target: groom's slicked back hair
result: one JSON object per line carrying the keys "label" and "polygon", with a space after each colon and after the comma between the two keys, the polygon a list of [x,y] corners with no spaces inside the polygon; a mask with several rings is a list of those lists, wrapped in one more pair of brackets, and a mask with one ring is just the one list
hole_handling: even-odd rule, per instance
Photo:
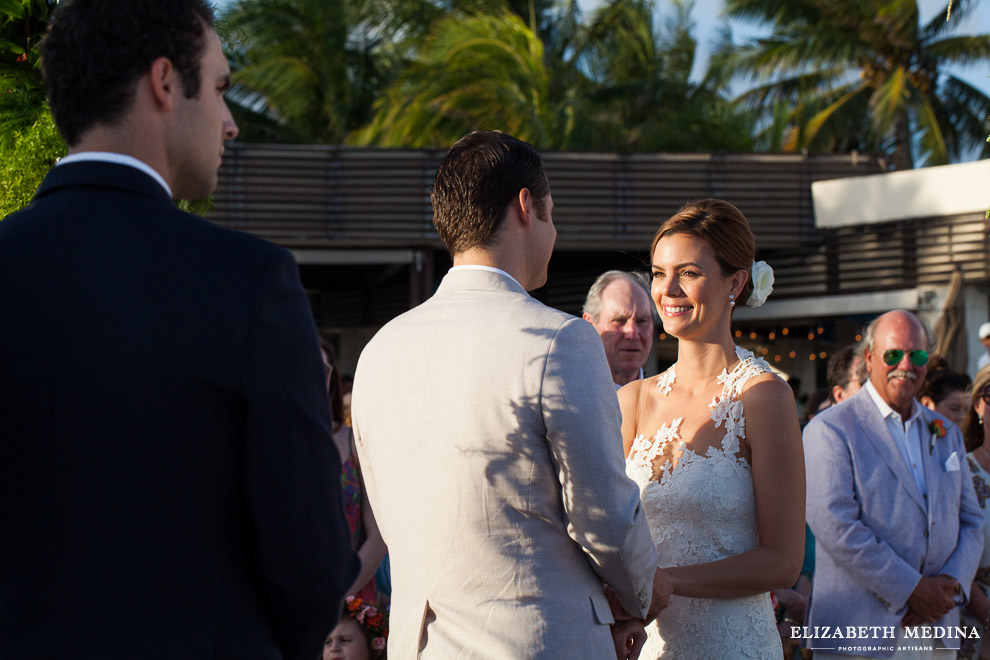
{"label": "groom's slicked back hair", "polygon": [[44,82],[55,124],[69,146],[75,146],[87,130],[98,124],[112,125],[123,117],[132,104],[137,81],[146,73],[157,58],[166,56],[179,73],[185,98],[194,98],[199,94],[201,80],[200,63],[206,43],[207,29],[213,25],[213,10],[202,0],[63,0],[54,13],[46,35],[40,45]]}
{"label": "groom's slicked back hair", "polygon": [[474,132],[460,139],[450,148],[440,164],[431,191],[435,228],[452,256],[472,248],[490,246],[502,226],[509,205],[523,188],[528,188],[540,214],[544,215],[546,198],[550,191],[539,153],[529,144],[502,132],[483,130]]}

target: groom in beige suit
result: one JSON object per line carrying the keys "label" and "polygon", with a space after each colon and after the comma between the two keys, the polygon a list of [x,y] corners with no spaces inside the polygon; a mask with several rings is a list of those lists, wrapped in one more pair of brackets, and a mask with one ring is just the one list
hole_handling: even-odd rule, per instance
{"label": "groom in beige suit", "polygon": [[476,658],[505,659],[550,658],[592,660],[624,656],[635,643],[623,636],[614,649],[608,626],[614,619],[602,587],[607,582],[621,607],[638,619],[651,619],[670,597],[669,581],[657,568],[655,551],[634,484],[624,475],[619,410],[601,341],[590,323],[540,304],[526,293],[543,285],[556,234],[552,221],[553,202],[539,154],[529,145],[503,133],[480,130],[461,139],[445,154],[431,192],[436,227],[455,263],[432,299],[387,324],[362,352],[355,377],[352,406],[355,437],[370,501],[390,552],[393,591],[389,655],[392,660]]}

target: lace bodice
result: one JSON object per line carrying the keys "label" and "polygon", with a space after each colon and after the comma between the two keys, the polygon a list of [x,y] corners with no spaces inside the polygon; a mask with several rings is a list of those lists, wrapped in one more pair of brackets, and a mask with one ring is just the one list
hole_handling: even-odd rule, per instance
{"label": "lace bodice", "polygon": [[[724,370],[716,379],[723,389],[708,405],[715,428],[724,430],[720,444],[708,447],[703,454],[694,453],[680,436],[681,416],[664,423],[652,437],[642,434],[635,437],[626,465],[626,473],[639,485],[644,509],[657,548],[659,565],[666,567],[706,563],[751,550],[758,544],[753,484],[750,466],[739,454],[741,441],[746,437],[745,416],[741,395],[750,378],[770,371],[769,364],[738,346],[735,351],[740,361],[731,371]],[[700,599],[673,597],[670,606],[648,630],[649,637],[642,658],[761,658],[781,655],[780,646],[768,593],[750,597],[733,599]],[[675,365],[656,380],[660,396],[668,395],[676,378]]]}

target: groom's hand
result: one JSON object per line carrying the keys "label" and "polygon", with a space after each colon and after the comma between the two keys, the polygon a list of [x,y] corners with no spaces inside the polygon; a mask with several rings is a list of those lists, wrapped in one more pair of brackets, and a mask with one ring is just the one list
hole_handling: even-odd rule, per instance
{"label": "groom's hand", "polygon": [[624,622],[633,618],[624,608],[619,601],[615,592],[607,583],[603,585],[604,592],[608,601],[611,613],[616,622]]}
{"label": "groom's hand", "polygon": [[617,660],[636,660],[647,638],[643,621],[636,619],[626,619],[612,624],[611,631]]}
{"label": "groom's hand", "polygon": [[646,622],[649,622],[656,618],[660,611],[666,608],[673,593],[672,583],[667,575],[662,569],[658,567],[655,573],[653,584],[653,595],[651,604],[647,614]]}

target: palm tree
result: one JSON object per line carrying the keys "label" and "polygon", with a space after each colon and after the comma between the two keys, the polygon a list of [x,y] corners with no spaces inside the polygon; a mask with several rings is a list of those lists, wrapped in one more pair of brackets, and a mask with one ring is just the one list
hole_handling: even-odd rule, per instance
{"label": "palm tree", "polygon": [[562,3],[548,22],[545,4],[530,3],[528,24],[517,3],[497,9],[502,0],[481,0],[491,5],[485,13],[462,14],[456,10],[439,22],[411,61],[376,104],[373,121],[355,135],[355,143],[385,146],[445,146],[468,131],[481,127],[500,128],[545,149],[578,149],[640,151],[667,149],[688,150],[722,149],[747,150],[752,146],[750,117],[726,102],[724,90],[729,78],[711,74],[698,84],[689,81],[696,47],[690,15],[692,4],[675,1],[676,13],[661,34],[655,28],[653,0],[609,0],[585,22],[575,1]]}
{"label": "palm tree", "polygon": [[[373,19],[384,22],[396,20],[381,0],[365,3],[343,0],[236,0],[223,11],[220,18],[234,72],[234,85],[229,97],[233,103],[232,109],[242,129],[242,139],[340,144],[349,132],[366,121],[373,101],[388,76],[388,61],[379,51],[383,44],[381,24],[373,24]],[[431,5],[427,0],[422,0],[421,5]]]}
{"label": "palm tree", "polygon": [[[787,107],[787,132],[782,143],[786,150],[828,150],[853,148],[886,151],[896,169],[914,168],[915,163],[942,164],[959,157],[983,142],[983,122],[990,109],[990,96],[944,70],[946,64],[966,64],[990,57],[990,35],[951,36],[953,24],[944,20],[949,8],[921,26],[917,0],[726,0],[728,15],[772,24],[771,36],[751,43],[738,57],[737,68],[765,81],[744,98],[759,107]],[[979,0],[953,0],[952,20],[960,20],[979,4]]]}
{"label": "palm tree", "polygon": [[415,60],[406,66],[376,104],[373,120],[353,137],[356,143],[382,146],[435,147],[448,145],[466,133],[479,128],[499,128],[544,149],[566,149],[575,123],[575,93],[555,97],[551,93],[551,70],[546,60],[543,42],[517,14],[504,9],[493,13],[454,14],[439,21],[426,39]]}
{"label": "palm tree", "polygon": [[698,46],[692,17],[693,1],[673,0],[671,13],[658,31],[654,20],[655,6],[653,0],[634,0],[605,5],[591,21],[591,42],[585,53],[583,65],[589,70],[587,93],[592,121],[597,130],[586,138],[594,148],[623,151],[712,151],[716,150],[747,151],[752,149],[753,116],[727,100],[729,79],[720,64],[731,44],[726,38],[711,59],[709,69],[699,82],[690,79]]}

